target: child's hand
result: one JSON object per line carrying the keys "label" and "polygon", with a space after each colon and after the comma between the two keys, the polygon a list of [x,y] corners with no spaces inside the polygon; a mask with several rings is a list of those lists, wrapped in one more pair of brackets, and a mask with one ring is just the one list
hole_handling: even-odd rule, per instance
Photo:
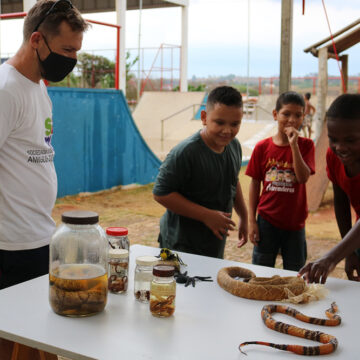
{"label": "child's hand", "polygon": [[223,240],[223,235],[227,236],[229,235],[228,231],[230,230],[234,230],[234,228],[236,224],[231,219],[231,214],[215,210],[210,210],[206,219],[204,223],[208,228],[212,230],[212,231],[218,239]]}
{"label": "child's hand", "polygon": [[[346,257],[345,264],[345,271],[347,275],[349,280],[358,281],[360,281],[360,261],[358,257],[355,253],[352,253],[350,256]],[[357,274],[357,276],[354,276],[354,272],[358,273]]]}
{"label": "child's hand", "polygon": [[311,262],[306,265],[299,271],[298,276],[303,276],[305,280],[309,283],[320,283],[324,284],[330,272],[334,269],[336,265],[329,257],[324,257],[314,262]]}
{"label": "child's hand", "polygon": [[237,245],[238,248],[240,248],[246,244],[248,240],[248,226],[247,221],[244,221],[244,222],[240,220],[239,228],[238,233],[238,237],[239,241]]}
{"label": "child's hand", "polygon": [[250,221],[249,224],[249,238],[252,243],[257,246],[260,240],[258,225],[257,225],[256,221]]}
{"label": "child's hand", "polygon": [[300,134],[298,130],[297,130],[293,127],[286,127],[285,126],[284,131],[288,138],[289,144],[292,145],[297,144],[297,140],[299,135]]}

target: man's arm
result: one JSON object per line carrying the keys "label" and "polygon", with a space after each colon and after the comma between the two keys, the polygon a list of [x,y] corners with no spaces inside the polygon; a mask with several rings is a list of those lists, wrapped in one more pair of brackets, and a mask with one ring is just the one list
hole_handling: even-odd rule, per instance
{"label": "man's arm", "polygon": [[259,200],[260,193],[261,183],[260,181],[253,178],[252,178],[249,189],[249,237],[251,242],[255,245],[257,245],[260,239],[258,226],[256,220],[256,216],[257,208]]}
{"label": "man's arm", "polygon": [[178,192],[173,192],[167,195],[161,196],[154,194],[154,199],[162,205],[176,214],[190,218],[204,223],[214,234],[218,238],[222,240],[224,235],[229,235],[228,230],[233,230],[236,224],[230,218],[231,214],[220,211],[209,209],[187,199]]}
{"label": "man's arm", "polygon": [[[349,199],[346,193],[337,185],[333,183],[335,216],[336,216],[337,224],[342,238],[344,238],[351,229],[352,225],[351,214],[351,207]],[[347,275],[349,280],[356,280],[360,275],[360,262],[358,257],[355,252],[350,252],[352,253],[346,255],[345,266],[345,271]],[[357,272],[357,277],[354,276],[354,272]]]}
{"label": "man's arm", "polygon": [[236,196],[234,206],[235,210],[239,217],[239,226],[238,237],[239,241],[237,246],[239,248],[246,244],[248,239],[248,214],[246,205],[244,199],[241,186],[239,181],[238,181],[236,189]]}

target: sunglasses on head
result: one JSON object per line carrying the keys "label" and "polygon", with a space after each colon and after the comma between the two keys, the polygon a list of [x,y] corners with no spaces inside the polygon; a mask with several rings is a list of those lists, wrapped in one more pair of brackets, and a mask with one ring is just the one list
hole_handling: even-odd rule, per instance
{"label": "sunglasses on head", "polygon": [[45,14],[34,29],[33,32],[36,32],[45,19],[51,14],[58,12],[66,12],[71,9],[73,8],[73,6],[70,0],[57,0],[50,8]]}

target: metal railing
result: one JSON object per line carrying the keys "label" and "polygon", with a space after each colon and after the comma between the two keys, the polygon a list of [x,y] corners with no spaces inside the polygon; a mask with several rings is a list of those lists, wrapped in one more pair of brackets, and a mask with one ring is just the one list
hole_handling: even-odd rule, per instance
{"label": "metal railing", "polygon": [[164,122],[174,117],[191,108],[193,109],[193,115],[191,120],[193,120],[195,119],[196,111],[198,111],[198,108],[195,112],[195,107],[199,107],[206,105],[204,104],[192,104],[188,106],[160,120],[161,124],[161,134],[160,138],[161,142],[161,151],[163,151],[164,133]]}

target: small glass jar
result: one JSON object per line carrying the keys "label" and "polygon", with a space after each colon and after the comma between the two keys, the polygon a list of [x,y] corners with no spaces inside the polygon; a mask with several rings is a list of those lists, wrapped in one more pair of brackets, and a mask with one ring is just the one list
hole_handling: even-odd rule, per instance
{"label": "small glass jar", "polygon": [[174,266],[164,265],[156,265],[153,269],[153,279],[151,283],[150,294],[150,310],[152,314],[157,317],[168,317],[174,314],[175,308],[176,287],[176,283],[174,278],[175,268]]}
{"label": "small glass jar", "polygon": [[102,311],[106,307],[108,289],[107,266],[108,245],[105,233],[98,223],[99,217],[97,213],[89,211],[70,211],[62,214],[62,224],[57,228],[50,241],[49,254],[50,261],[49,272],[49,302],[54,312],[61,315],[75,317],[92,315]]}
{"label": "small glass jar", "polygon": [[127,292],[128,282],[129,255],[128,250],[124,249],[109,249],[108,268],[108,290],[116,294]]}
{"label": "small glass jar", "polygon": [[129,250],[129,248],[128,229],[124,227],[107,227],[106,230],[107,237],[109,244],[110,248],[115,249],[124,249]]}
{"label": "small glass jar", "polygon": [[136,265],[134,279],[134,294],[136,299],[142,302],[148,302],[150,299],[150,284],[153,278],[153,266],[159,262],[159,259],[154,256],[140,256],[136,258]]}

